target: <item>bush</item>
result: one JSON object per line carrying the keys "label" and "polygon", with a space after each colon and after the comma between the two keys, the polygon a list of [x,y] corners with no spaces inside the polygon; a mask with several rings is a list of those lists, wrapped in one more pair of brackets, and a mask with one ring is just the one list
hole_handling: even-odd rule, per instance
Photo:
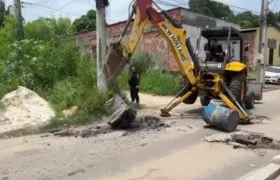
{"label": "bush", "polygon": [[145,52],[136,52],[133,56],[131,62],[132,60],[132,64],[135,68],[137,72],[141,74],[147,72],[145,71],[153,66],[152,59],[151,55],[149,53]]}
{"label": "bush", "polygon": [[[144,73],[140,76],[141,80],[140,85],[140,92],[151,93],[149,94],[160,95],[176,95],[179,91],[180,90],[179,85],[179,76],[177,75],[172,75],[172,74],[168,72],[164,72],[163,70],[159,69],[152,69],[150,68]],[[127,82],[129,78],[129,73],[127,72],[123,72],[118,79],[118,81],[123,89],[124,89],[128,90],[129,88],[128,82]]]}
{"label": "bush", "polygon": [[174,76],[170,74],[167,72],[163,73],[162,70],[158,69],[149,69],[141,78],[141,83],[140,87],[142,92],[145,92],[157,95],[175,95],[179,90],[179,80],[177,76]]}
{"label": "bush", "polygon": [[[79,112],[76,116],[65,120],[76,124],[90,122],[88,117],[93,116],[98,117],[106,113],[104,105],[110,94],[101,95],[97,89],[96,67],[92,57],[82,52],[75,44],[72,38],[72,29],[70,21],[64,18],[58,19],[46,18],[42,18],[26,24],[25,28],[26,32],[26,39],[18,41],[14,38],[13,29],[15,21],[12,17],[7,17],[5,21],[5,27],[0,29],[0,38],[1,42],[0,47],[4,49],[0,51],[0,94],[1,98],[5,94],[17,88],[19,85],[24,86],[36,92],[52,104],[58,115],[60,115],[61,111],[72,106],[78,106]],[[59,123],[55,122],[52,124],[63,124],[63,121]]]}

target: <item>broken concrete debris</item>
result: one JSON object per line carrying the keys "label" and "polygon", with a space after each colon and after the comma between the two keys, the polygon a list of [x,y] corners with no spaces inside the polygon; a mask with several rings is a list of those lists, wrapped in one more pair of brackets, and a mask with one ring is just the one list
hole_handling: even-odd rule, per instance
{"label": "broken concrete debris", "polygon": [[114,129],[134,129],[153,128],[166,127],[170,127],[170,125],[166,125],[165,123],[161,122],[159,118],[152,116],[145,116],[137,117],[137,111],[131,105],[127,105],[124,101],[121,96],[117,95],[116,96],[107,102],[106,104],[108,111],[112,114],[109,118],[108,124]]}
{"label": "broken concrete debris", "polygon": [[137,112],[133,107],[126,104],[121,96],[117,95],[115,97],[106,102],[106,106],[108,111],[111,115],[108,119],[108,124],[114,129],[126,129],[130,124],[136,117],[137,116]]}
{"label": "broken concrete debris", "polygon": [[229,142],[233,139],[232,138],[230,134],[220,133],[218,134],[214,134],[210,136],[205,137],[205,140],[208,142]]}
{"label": "broken concrete debris", "polygon": [[[64,128],[50,131],[52,133],[56,136],[64,137],[71,136],[78,137],[78,136],[86,138],[88,137],[92,137],[104,134],[112,133],[115,129],[113,129],[110,125],[106,124],[100,124],[98,125],[86,126],[77,128],[77,127]],[[142,130],[159,130],[170,127],[172,126],[163,122],[162,122],[159,118],[151,116],[140,116],[135,118],[135,120],[123,129],[121,130],[125,130],[128,132],[123,133],[123,136],[126,136],[137,131]],[[120,127],[122,126],[117,126]]]}
{"label": "broken concrete debris", "polygon": [[280,145],[279,141],[276,141],[271,138],[266,136],[262,134],[247,132],[237,132],[239,133],[221,134],[216,134],[206,137],[205,136],[205,141],[213,143],[215,142],[224,143],[230,145],[235,149],[241,148],[260,149],[265,149],[280,150]]}
{"label": "broken concrete debris", "polygon": [[138,130],[150,130],[154,129],[161,130],[161,128],[167,128],[172,126],[163,122],[157,117],[146,115],[148,116],[141,116],[137,117],[137,111],[131,106],[126,104],[122,98],[118,95],[107,102],[106,105],[108,112],[112,115],[108,119],[108,123],[106,124],[94,126],[88,126],[76,128],[75,127],[71,128],[67,128],[50,131],[56,136],[72,136],[79,137],[77,136],[86,137],[90,137],[113,132],[115,130],[127,130],[127,133],[124,133],[123,136],[127,136],[129,133],[134,132]]}

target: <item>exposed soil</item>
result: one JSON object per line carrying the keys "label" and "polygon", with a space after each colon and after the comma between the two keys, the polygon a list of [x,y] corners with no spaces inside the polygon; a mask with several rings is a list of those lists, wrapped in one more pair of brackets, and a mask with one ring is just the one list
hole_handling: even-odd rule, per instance
{"label": "exposed soil", "polygon": [[[99,125],[95,125],[79,127],[74,127],[59,129],[53,130],[50,132],[57,136],[63,137],[68,136],[72,136],[79,137],[77,136],[86,137],[90,137],[97,136],[101,134],[107,134],[112,132],[116,130],[112,129],[110,125],[106,124],[101,124]],[[140,116],[135,118],[133,122],[132,122],[124,129],[122,129],[127,131],[122,135],[125,136],[129,134],[129,133],[133,133],[140,130],[159,130],[170,127],[172,126],[163,122],[157,117],[151,116],[147,115],[149,116]]]}

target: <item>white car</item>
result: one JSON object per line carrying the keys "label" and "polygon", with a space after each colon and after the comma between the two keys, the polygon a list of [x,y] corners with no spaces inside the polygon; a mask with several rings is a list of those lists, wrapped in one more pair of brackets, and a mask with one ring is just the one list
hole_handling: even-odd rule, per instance
{"label": "white car", "polygon": [[267,83],[271,83],[275,84],[280,85],[280,67],[272,66],[268,68],[265,72],[265,82]]}

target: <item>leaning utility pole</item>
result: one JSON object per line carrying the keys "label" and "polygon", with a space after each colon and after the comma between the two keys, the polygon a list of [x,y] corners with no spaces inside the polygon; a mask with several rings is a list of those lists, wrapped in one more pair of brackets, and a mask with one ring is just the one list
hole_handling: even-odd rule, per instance
{"label": "leaning utility pole", "polygon": [[106,36],[105,19],[105,7],[109,5],[108,0],[96,0],[96,27],[97,31],[96,35],[97,43],[97,61],[96,59],[97,65],[97,84],[100,92],[106,93],[108,90],[107,83],[103,70],[103,66],[107,50]]}
{"label": "leaning utility pole", "polygon": [[261,10],[261,14],[260,16],[261,20],[260,25],[259,44],[259,48],[258,51],[259,55],[258,60],[258,81],[264,85],[265,85],[265,65],[267,46],[267,22],[268,4],[268,0],[262,0]]}
{"label": "leaning utility pole", "polygon": [[16,23],[17,27],[16,28],[18,40],[19,38],[20,40],[24,38],[24,34],[23,21],[21,9],[21,1],[19,0],[14,0],[14,5],[15,15]]}

